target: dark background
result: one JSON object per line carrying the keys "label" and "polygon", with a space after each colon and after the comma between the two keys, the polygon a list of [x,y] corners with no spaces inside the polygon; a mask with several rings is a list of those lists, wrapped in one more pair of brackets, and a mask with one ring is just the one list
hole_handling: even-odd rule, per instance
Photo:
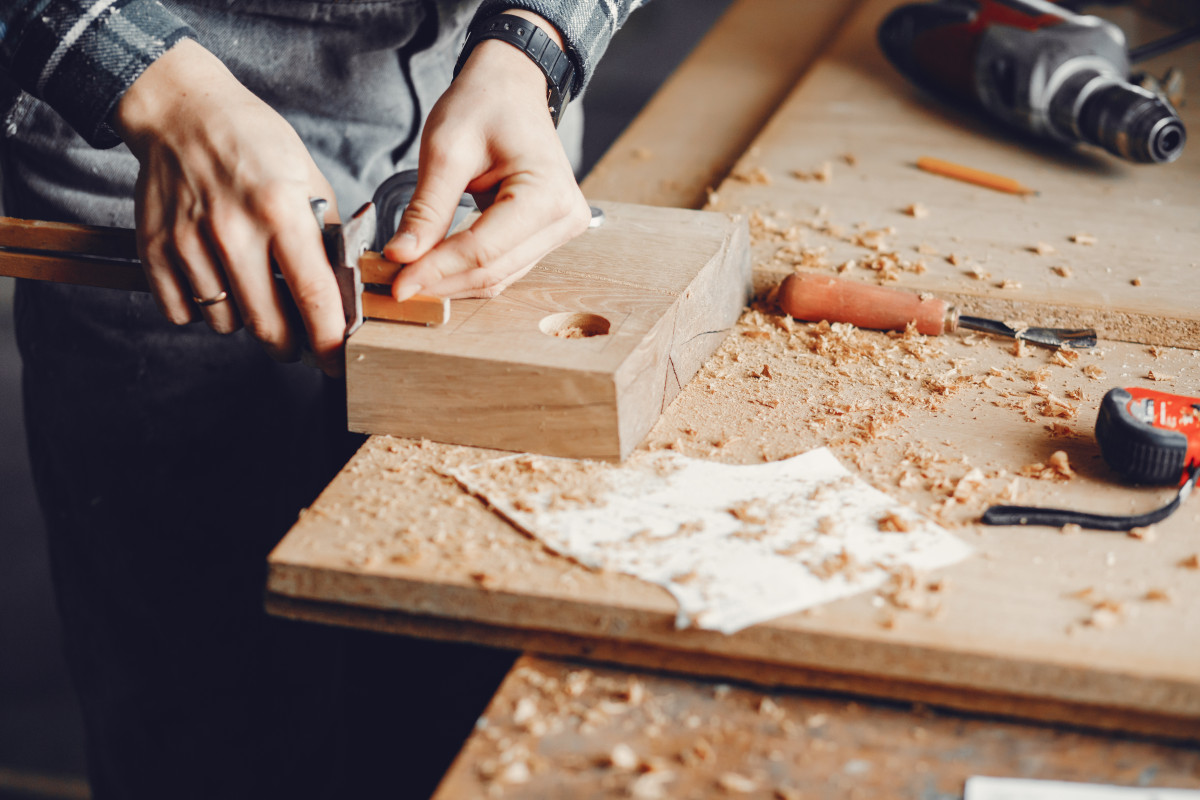
{"label": "dark background", "polygon": [[[42,525],[29,473],[21,411],[20,364],[12,331],[12,279],[0,278],[0,800],[88,798],[84,772],[84,748],[79,712],[67,680],[50,583]],[[584,171],[593,165],[732,0],[656,0],[635,13],[613,41],[583,100],[587,122],[584,146]]]}

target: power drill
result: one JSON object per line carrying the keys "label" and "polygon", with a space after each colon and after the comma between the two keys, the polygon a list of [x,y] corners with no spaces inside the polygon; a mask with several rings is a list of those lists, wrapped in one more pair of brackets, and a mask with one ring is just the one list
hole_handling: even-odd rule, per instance
{"label": "power drill", "polygon": [[1164,163],[1178,159],[1187,138],[1184,125],[1168,101],[1128,81],[1130,65],[1124,34],[1118,26],[1094,16],[1073,13],[1045,0],[941,0],[934,2],[902,5],[886,17],[877,33],[881,48],[894,65],[914,83],[949,100],[980,105],[996,118],[1030,133],[1070,143],[1089,142],[1133,162]]}

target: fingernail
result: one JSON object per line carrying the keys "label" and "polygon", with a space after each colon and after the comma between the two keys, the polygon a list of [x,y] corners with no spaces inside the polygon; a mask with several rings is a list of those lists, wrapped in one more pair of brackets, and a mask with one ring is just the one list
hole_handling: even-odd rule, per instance
{"label": "fingernail", "polygon": [[398,302],[403,302],[419,293],[423,287],[418,284],[410,282],[399,282],[393,288],[393,297]]}
{"label": "fingernail", "polygon": [[388,249],[393,249],[403,253],[410,252],[416,248],[418,241],[416,235],[410,232],[401,232],[393,241],[391,245]]}

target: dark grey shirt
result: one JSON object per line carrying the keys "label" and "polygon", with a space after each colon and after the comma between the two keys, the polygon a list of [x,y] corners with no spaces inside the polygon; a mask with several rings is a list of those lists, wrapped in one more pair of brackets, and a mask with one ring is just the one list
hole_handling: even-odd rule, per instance
{"label": "dark grey shirt", "polygon": [[[0,0],[0,69],[23,90],[47,103],[94,147],[113,146],[119,141],[106,122],[126,88],[152,63],[182,38],[194,38],[194,32],[157,0]],[[580,94],[614,33],[643,0],[484,0],[475,18],[479,20],[510,8],[525,8],[550,20],[561,32],[577,71],[572,96]]]}

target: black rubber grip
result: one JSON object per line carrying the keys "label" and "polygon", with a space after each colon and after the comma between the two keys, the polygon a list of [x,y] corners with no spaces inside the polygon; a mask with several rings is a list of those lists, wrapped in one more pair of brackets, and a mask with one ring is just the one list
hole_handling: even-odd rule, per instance
{"label": "black rubber grip", "polygon": [[1127,408],[1133,396],[1123,388],[1114,388],[1105,395],[1099,410],[1095,432],[1103,457],[1110,467],[1131,482],[1142,484],[1173,484],[1179,482],[1184,472],[1188,446],[1187,436],[1179,432],[1155,427],[1136,418]]}

